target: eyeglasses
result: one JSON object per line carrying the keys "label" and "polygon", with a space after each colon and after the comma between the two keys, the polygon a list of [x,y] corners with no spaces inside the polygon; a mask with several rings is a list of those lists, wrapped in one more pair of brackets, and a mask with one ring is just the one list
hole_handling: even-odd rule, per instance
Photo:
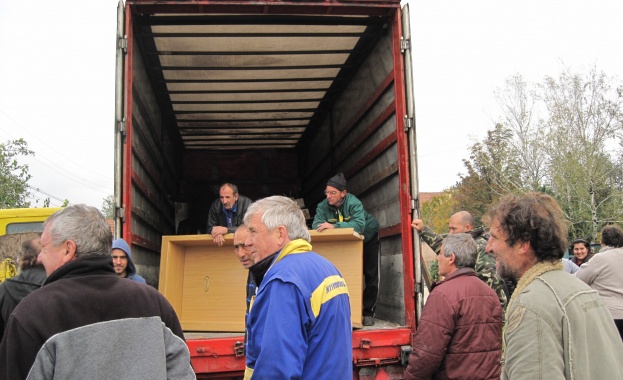
{"label": "eyeglasses", "polygon": [[243,243],[239,243],[241,244],[234,244],[234,249],[237,250],[240,248],[245,249],[243,248],[250,247],[250,245],[246,245]]}
{"label": "eyeglasses", "polygon": [[325,195],[329,195],[334,196],[338,194],[340,192],[334,191],[326,191],[325,189],[324,193]]}

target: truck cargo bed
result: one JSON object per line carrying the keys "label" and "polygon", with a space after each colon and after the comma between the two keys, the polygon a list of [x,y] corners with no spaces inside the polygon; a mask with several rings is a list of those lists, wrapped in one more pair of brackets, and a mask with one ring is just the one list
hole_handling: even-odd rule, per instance
{"label": "truck cargo bed", "polygon": [[[417,202],[414,132],[414,119],[407,86],[409,45],[399,0],[269,1],[177,1],[129,0],[120,6],[118,31],[115,181],[116,234],[131,243],[134,263],[150,285],[159,287],[163,236],[175,235],[181,221],[200,233],[205,228],[209,205],[217,198],[220,185],[225,182],[237,184],[241,194],[254,200],[271,195],[284,195],[302,200],[312,219],[328,179],[340,171],[348,178],[348,189],[380,223],[380,291],[376,311],[377,325],[353,331],[353,358],[356,366],[376,366],[400,361],[401,345],[408,345],[415,330],[415,277],[419,248],[415,246],[410,221]],[[240,350],[240,334],[186,333],[197,373],[208,377],[239,370],[243,354]]]}

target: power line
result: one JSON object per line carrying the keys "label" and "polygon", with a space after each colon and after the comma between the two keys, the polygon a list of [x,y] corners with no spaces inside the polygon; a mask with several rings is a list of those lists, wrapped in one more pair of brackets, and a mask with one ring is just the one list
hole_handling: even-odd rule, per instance
{"label": "power line", "polygon": [[[97,176],[105,178],[112,181],[112,178],[104,176],[100,173],[94,172],[89,168],[79,164],[79,163],[68,157],[51,146],[31,133],[24,127],[18,122],[4,111],[0,109],[0,111],[3,115],[17,126],[32,136],[38,141],[62,157],[66,159],[70,162],[83,169]],[[85,181],[93,183],[90,181],[77,177]],[[49,162],[53,162],[53,161],[46,158]],[[10,136],[13,135],[9,133]],[[44,158],[43,156],[40,157]],[[94,185],[98,186],[97,184]]]}
{"label": "power line", "polygon": [[[100,193],[108,195],[111,192],[103,190],[102,191],[102,187],[97,184],[93,183],[91,183],[91,184],[100,188],[96,188],[86,183],[82,183],[71,177],[58,171],[59,167],[54,167],[47,164],[42,161],[37,160],[40,164],[45,166],[53,170],[59,174],[76,183],[82,186],[88,187],[89,189],[94,190]],[[76,176],[77,178],[82,179],[82,178]]]}
{"label": "power line", "polygon": [[[50,160],[41,155],[38,155],[35,151],[35,154],[31,156],[27,156],[27,159],[32,159],[36,161],[42,165],[52,170],[65,177],[82,186],[84,186],[101,193],[106,195],[110,193],[109,191],[99,184],[93,182],[76,175],[75,174],[64,169],[60,166],[55,164]],[[51,164],[48,164],[39,159],[38,156],[43,159],[49,162]]]}
{"label": "power line", "polygon": [[29,188],[47,196],[48,197],[64,203],[65,200],[48,193],[36,187],[30,186],[32,185],[27,185],[28,187]]}

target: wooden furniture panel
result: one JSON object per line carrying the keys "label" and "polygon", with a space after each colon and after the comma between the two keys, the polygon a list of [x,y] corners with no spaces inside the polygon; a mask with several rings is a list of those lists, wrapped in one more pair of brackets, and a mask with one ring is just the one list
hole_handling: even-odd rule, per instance
{"label": "wooden furniture panel", "polygon": [[[195,235],[163,236],[159,290],[173,306],[185,331],[205,331],[244,332],[244,318],[246,306],[246,298],[245,287],[248,271],[243,268],[233,251],[233,234],[227,234],[224,246],[218,247],[213,241],[211,235]],[[310,231],[313,250],[330,260],[338,269],[345,279],[349,289],[351,308],[351,319],[357,326],[361,325],[362,313],[363,263],[362,259],[363,243],[362,237],[351,229],[334,229],[321,232]]]}

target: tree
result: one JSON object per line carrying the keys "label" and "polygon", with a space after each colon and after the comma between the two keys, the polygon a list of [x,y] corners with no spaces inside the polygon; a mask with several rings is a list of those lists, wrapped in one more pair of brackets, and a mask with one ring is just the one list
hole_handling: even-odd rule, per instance
{"label": "tree", "polygon": [[10,141],[0,144],[0,208],[16,208],[29,207],[31,203],[27,200],[30,195],[28,188],[28,182],[31,177],[28,170],[28,165],[20,164],[16,158],[20,156],[25,156],[34,155],[33,151],[29,150],[26,141],[22,139]]}
{"label": "tree", "polygon": [[488,205],[504,194],[521,192],[523,188],[521,180],[522,176],[522,163],[512,142],[513,138],[513,130],[498,123],[493,130],[487,131],[487,137],[481,142],[477,142],[470,147],[470,158],[462,161],[467,170],[467,175],[461,175],[461,180],[456,184],[455,200],[461,209],[471,212],[478,219],[486,212]]}
{"label": "tree", "polygon": [[623,202],[623,185],[620,166],[617,162],[618,155],[613,151],[613,147],[621,144],[621,131],[623,124],[623,92],[620,85],[614,90],[610,78],[593,68],[587,75],[575,74],[565,71],[558,78],[546,77],[542,88],[543,100],[549,112],[548,126],[550,135],[548,139],[550,156],[548,169],[551,177],[551,186],[571,222],[571,236],[595,239],[600,228],[608,221],[619,220],[623,217],[623,210],[620,206]]}
{"label": "tree", "polygon": [[440,234],[447,233],[448,231],[448,225],[450,216],[457,211],[456,208],[456,202],[454,196],[454,189],[448,189],[441,194],[432,198],[430,201],[422,204],[421,209],[421,218],[425,225],[429,227],[434,231]]}
{"label": "tree", "polygon": [[114,213],[115,209],[114,204],[114,195],[110,195],[103,199],[102,208],[102,212],[106,218],[107,219],[114,219]]}
{"label": "tree", "polygon": [[543,142],[547,131],[533,120],[539,115],[535,115],[536,109],[537,94],[524,80],[520,74],[516,74],[507,79],[503,88],[495,92],[495,96],[502,115],[499,123],[513,132],[513,138],[508,140],[513,152],[517,154],[517,160],[520,165],[519,178],[520,187],[530,190],[537,190],[542,186],[545,175],[545,165],[547,158],[547,153]]}
{"label": "tree", "polygon": [[608,222],[623,220],[623,156],[623,86],[594,68],[586,74],[577,74],[563,71],[558,78],[546,77],[540,85],[528,85],[520,75],[510,77],[503,88],[495,93],[501,112],[497,123],[484,140],[471,146],[469,159],[463,160],[467,171],[455,187],[454,197],[457,204],[476,215],[480,215],[502,194],[535,191],[547,192],[557,198],[571,224],[569,238],[580,237],[594,240],[600,228]]}

